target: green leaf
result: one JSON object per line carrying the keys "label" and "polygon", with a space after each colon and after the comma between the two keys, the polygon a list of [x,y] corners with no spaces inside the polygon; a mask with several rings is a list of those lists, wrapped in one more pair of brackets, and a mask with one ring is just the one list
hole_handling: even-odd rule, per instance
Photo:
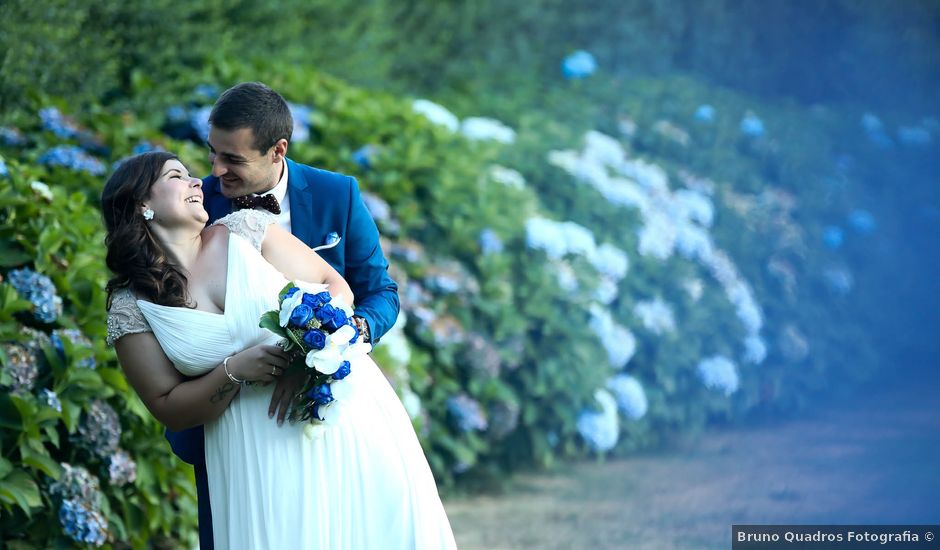
{"label": "green leaf", "polygon": [[15,470],[3,479],[0,483],[0,501],[18,505],[30,518],[32,508],[40,507],[42,503],[40,495],[39,489],[34,480],[25,472],[21,470]]}
{"label": "green leaf", "polygon": [[6,477],[13,469],[13,464],[8,460],[0,456],[0,479]]}
{"label": "green leaf", "polygon": [[[58,479],[61,474],[62,469],[60,465],[48,455],[41,455],[32,451],[27,451],[22,460],[23,464],[31,467],[42,472],[51,477]],[[20,450],[25,452],[25,449]]]}
{"label": "green leaf", "polygon": [[0,428],[9,429],[15,431],[21,430],[23,426],[21,414],[8,393],[0,393]]}
{"label": "green leaf", "polygon": [[282,337],[286,336],[284,328],[280,326],[279,312],[275,311],[269,311],[261,316],[259,326],[277,334]]}

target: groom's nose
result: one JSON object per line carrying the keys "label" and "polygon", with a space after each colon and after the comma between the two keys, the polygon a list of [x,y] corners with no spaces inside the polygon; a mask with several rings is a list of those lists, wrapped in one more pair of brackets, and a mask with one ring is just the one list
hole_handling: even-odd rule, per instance
{"label": "groom's nose", "polygon": [[220,161],[218,155],[210,153],[209,160],[212,166],[212,175],[215,177],[221,177],[228,171],[223,162]]}

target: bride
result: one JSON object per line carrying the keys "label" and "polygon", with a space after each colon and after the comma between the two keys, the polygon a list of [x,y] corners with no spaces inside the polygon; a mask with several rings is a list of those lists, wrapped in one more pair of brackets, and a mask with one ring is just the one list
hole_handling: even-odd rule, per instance
{"label": "bride", "polygon": [[154,151],[124,161],[106,183],[101,202],[107,233],[107,265],[115,275],[109,282],[108,342],[114,346],[125,376],[153,415],[173,431],[203,424],[214,537],[218,548],[272,549],[289,548],[361,549],[378,548],[456,548],[454,539],[427,462],[405,409],[375,363],[366,355],[354,362],[348,378],[353,391],[338,423],[316,440],[305,436],[302,424],[277,426],[267,415],[274,381],[288,366],[287,356],[276,346],[278,336],[258,326],[262,313],[278,308],[278,293],[289,280],[328,284],[330,293],[351,304],[354,298],[348,284],[323,259],[279,226],[271,215],[257,210],[240,210],[205,228],[208,216],[202,204],[201,180],[194,178],[173,154]]}

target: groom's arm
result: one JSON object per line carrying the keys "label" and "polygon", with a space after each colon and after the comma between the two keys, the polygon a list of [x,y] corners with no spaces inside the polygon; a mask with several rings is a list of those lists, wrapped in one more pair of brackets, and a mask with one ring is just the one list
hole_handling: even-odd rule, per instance
{"label": "groom's arm", "polygon": [[387,273],[388,263],[381,248],[377,226],[365,206],[355,179],[350,177],[351,189],[346,248],[345,277],[356,297],[355,315],[364,318],[368,325],[372,344],[374,344],[395,324],[400,308],[398,286]]}

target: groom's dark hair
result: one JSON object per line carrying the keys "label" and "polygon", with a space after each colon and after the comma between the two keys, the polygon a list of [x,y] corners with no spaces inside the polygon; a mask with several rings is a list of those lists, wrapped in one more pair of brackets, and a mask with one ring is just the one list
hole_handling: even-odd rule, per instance
{"label": "groom's dark hair", "polygon": [[293,119],[287,103],[282,96],[261,82],[248,82],[238,84],[223,92],[212,108],[209,118],[209,124],[224,131],[233,131],[250,127],[254,136],[253,147],[263,154],[281,138],[290,141],[293,128]]}

